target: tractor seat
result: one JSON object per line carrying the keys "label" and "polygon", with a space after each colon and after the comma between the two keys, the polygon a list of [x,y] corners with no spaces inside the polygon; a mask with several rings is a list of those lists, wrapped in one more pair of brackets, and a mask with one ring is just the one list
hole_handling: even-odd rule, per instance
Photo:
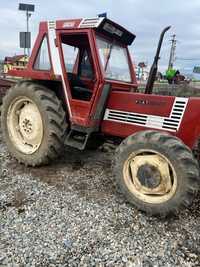
{"label": "tractor seat", "polygon": [[70,82],[71,89],[72,93],[72,97],[76,99],[84,100],[89,101],[91,98],[92,94],[91,90],[89,90],[81,80],[79,76],[72,73],[67,73],[69,82]]}
{"label": "tractor seat", "polygon": [[73,73],[67,73],[68,79],[72,88],[76,87],[74,86],[80,87],[84,87],[84,84],[81,80],[79,76]]}
{"label": "tractor seat", "polygon": [[72,92],[73,97],[77,99],[89,101],[91,99],[92,93],[88,88],[78,86],[74,86]]}

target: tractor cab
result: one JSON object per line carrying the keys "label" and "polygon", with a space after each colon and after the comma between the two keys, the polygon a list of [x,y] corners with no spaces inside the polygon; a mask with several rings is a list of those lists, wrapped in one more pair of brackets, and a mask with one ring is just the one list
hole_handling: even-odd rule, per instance
{"label": "tractor cab", "polygon": [[109,94],[110,90],[120,90],[131,91],[137,88],[136,78],[128,48],[132,43],[136,36],[112,21],[105,18],[94,18],[92,19],[82,19],[41,22],[38,35],[33,49],[27,69],[23,71],[11,71],[10,74],[17,76],[28,77],[37,80],[47,80],[61,81],[64,93],[65,100],[71,123],[83,127],[98,127],[98,122],[101,118],[102,112]]}
{"label": "tractor cab", "polygon": [[90,101],[98,88],[100,83],[107,81],[110,85],[113,82],[120,84],[126,84],[124,88],[130,88],[130,84],[135,83],[136,82],[127,46],[133,42],[135,36],[110,20],[103,18],[96,18],[94,19],[85,19],[81,20],[78,29],[71,31],[68,27],[73,25],[73,21],[67,22],[63,22],[63,26],[65,30],[58,30],[59,34],[60,45],[64,62],[65,69],[64,72],[67,73],[67,81],[68,79],[72,99],[87,101]]}

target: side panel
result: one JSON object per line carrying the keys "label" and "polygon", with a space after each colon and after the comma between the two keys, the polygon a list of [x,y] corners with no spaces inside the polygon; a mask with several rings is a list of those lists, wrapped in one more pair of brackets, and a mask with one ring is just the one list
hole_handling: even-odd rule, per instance
{"label": "side panel", "polygon": [[181,123],[180,128],[176,135],[186,144],[190,147],[193,148],[195,144],[200,137],[200,98],[194,97],[195,98],[192,97],[188,99],[188,104],[184,115]]}
{"label": "side panel", "polygon": [[125,111],[129,112],[142,113],[152,115],[165,116],[169,116],[174,102],[175,97],[173,96],[166,96],[150,95],[131,92],[122,92],[112,91],[109,98],[107,108],[112,109],[116,109]]}
{"label": "side panel", "polygon": [[135,93],[112,92],[109,100],[101,127],[103,132],[106,134],[122,137],[126,137],[138,131],[153,129],[168,132],[173,135],[175,135],[182,139],[187,146],[193,147],[196,139],[199,137],[200,127],[200,120],[199,116],[200,112],[199,98],[193,98],[190,99],[171,96],[148,95]]}

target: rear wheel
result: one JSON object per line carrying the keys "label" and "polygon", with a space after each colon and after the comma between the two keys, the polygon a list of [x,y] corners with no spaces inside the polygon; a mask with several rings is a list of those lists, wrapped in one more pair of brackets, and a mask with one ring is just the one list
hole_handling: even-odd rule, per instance
{"label": "rear wheel", "polygon": [[25,163],[23,164],[34,166],[48,163],[49,161],[58,157],[62,150],[64,141],[64,136],[66,125],[65,113],[60,102],[54,93],[45,87],[31,82],[22,82],[17,84],[9,90],[3,101],[2,114],[1,118],[2,124],[3,135],[11,154],[19,161]]}
{"label": "rear wheel", "polygon": [[117,150],[115,162],[116,180],[122,192],[132,204],[133,204],[139,209],[151,214],[159,214],[163,216],[167,215],[169,213],[178,211],[183,206],[188,206],[199,189],[199,167],[189,148],[184,145],[179,139],[168,134],[152,131],[144,131],[131,136],[124,140]]}

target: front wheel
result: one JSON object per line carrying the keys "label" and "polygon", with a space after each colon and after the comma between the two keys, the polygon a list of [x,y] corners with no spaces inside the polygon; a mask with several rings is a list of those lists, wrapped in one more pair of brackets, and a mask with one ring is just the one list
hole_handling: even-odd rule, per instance
{"label": "front wheel", "polygon": [[188,206],[199,189],[199,168],[197,163],[192,154],[191,150],[187,147],[178,139],[168,134],[154,131],[144,131],[130,136],[124,140],[117,150],[115,162],[115,170],[117,182],[123,194],[127,197],[128,201],[135,205],[139,209],[153,215],[160,215],[164,216],[170,213],[176,212],[183,206]]}

